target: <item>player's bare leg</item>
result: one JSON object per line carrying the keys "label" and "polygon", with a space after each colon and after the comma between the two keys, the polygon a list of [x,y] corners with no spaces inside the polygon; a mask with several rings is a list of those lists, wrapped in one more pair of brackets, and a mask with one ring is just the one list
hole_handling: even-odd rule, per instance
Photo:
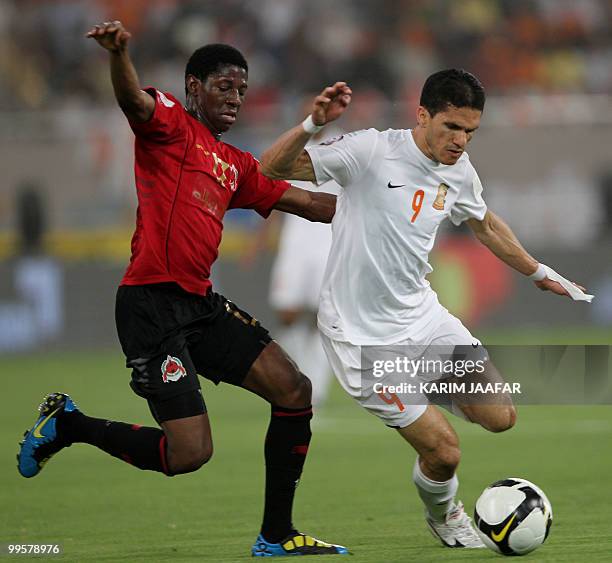
{"label": "player's bare leg", "polygon": [[195,471],[211,459],[213,451],[213,445],[210,425],[207,413],[200,415],[163,422],[161,426],[166,438],[166,459],[169,473],[173,475]]}
{"label": "player's bare leg", "polygon": [[455,504],[454,500],[458,487],[458,479],[456,475],[456,469],[459,464],[461,455],[457,434],[436,406],[429,405],[421,416],[413,423],[403,428],[398,429],[399,434],[412,445],[418,454],[413,471],[413,478],[419,494],[426,507],[426,520],[432,533],[447,547],[460,547],[479,548],[484,546],[474,530],[461,502]]}
{"label": "player's bare leg", "polygon": [[[506,393],[497,393],[493,397],[489,396],[478,397],[473,395],[469,397],[464,401],[457,399],[457,406],[469,421],[480,425],[488,431],[498,433],[511,429],[516,423],[517,414],[510,395]],[[491,361],[486,361],[483,374],[470,374],[470,380],[481,383],[504,383],[504,379]]]}
{"label": "player's bare leg", "polygon": [[[398,433],[413,446],[419,455],[418,462],[420,470],[428,479],[440,482],[452,479],[459,464],[461,455],[458,436],[455,431],[441,412],[436,407],[429,405],[421,416],[413,423],[403,428],[398,428]],[[450,506],[442,507],[438,513],[440,516],[444,515]]]}
{"label": "player's bare leg", "polygon": [[243,387],[259,395],[272,404],[287,408],[311,408],[311,387],[310,380],[300,372],[296,364],[276,342],[271,341],[262,352],[252,366],[243,382]]}

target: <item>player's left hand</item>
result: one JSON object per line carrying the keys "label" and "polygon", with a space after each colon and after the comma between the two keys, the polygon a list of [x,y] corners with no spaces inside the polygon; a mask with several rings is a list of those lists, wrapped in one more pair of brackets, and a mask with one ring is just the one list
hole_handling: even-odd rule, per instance
{"label": "player's left hand", "polygon": [[312,115],[312,119],[315,125],[323,125],[337,119],[345,110],[351,102],[352,90],[345,82],[337,82],[332,86],[326,87],[314,100]]}
{"label": "player's left hand", "polygon": [[[556,294],[570,297],[569,294],[559,283],[548,278],[544,278],[543,280],[533,282],[539,289],[543,291],[550,291]],[[586,293],[586,288],[573,282],[574,285]]]}

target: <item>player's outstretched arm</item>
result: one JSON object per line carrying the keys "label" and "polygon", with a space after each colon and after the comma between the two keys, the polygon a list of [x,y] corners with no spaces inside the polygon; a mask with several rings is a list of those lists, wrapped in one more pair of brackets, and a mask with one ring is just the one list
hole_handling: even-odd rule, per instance
{"label": "player's outstretched arm", "polygon": [[144,122],[150,118],[155,108],[155,100],[140,88],[138,76],[130,58],[127,47],[131,35],[123,26],[119,20],[95,25],[87,32],[86,37],[95,39],[101,47],[109,51],[111,76],[115,96],[119,105],[125,114],[130,120]]}
{"label": "player's outstretched arm", "polygon": [[282,134],[262,155],[261,160],[262,171],[266,176],[276,179],[288,179],[312,181],[316,180],[311,160],[304,148],[311,136],[318,131],[326,124],[339,118],[350,103],[352,94],[350,87],[345,82],[338,82],[326,88],[314,100],[311,113],[304,122]]}
{"label": "player's outstretched arm", "polygon": [[299,216],[312,222],[331,223],[336,210],[336,196],[325,192],[314,192],[302,189],[292,185],[281,197],[274,206],[274,209]]}
{"label": "player's outstretched arm", "polygon": [[[543,266],[524,249],[511,229],[502,219],[491,211],[488,211],[482,221],[473,218],[468,220],[468,224],[480,242],[486,246],[499,258],[514,269],[527,276],[532,276],[539,272]],[[556,294],[570,296],[569,292],[558,282],[548,277],[533,281],[543,291],[551,291]],[[584,292],[585,287],[574,284]]]}

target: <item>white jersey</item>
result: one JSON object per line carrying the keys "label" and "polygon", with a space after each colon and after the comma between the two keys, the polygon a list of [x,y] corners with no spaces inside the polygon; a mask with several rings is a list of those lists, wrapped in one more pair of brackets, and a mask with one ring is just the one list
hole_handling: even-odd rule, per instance
{"label": "white jersey", "polygon": [[359,345],[395,343],[409,339],[417,340],[445,309],[439,305],[436,295],[425,278],[432,270],[427,260],[440,224],[447,217],[456,225],[472,217],[482,220],[486,212],[480,181],[465,152],[454,166],[431,162],[416,145],[410,130],[383,130],[369,129],[345,135],[324,143],[306,148],[311,158],[318,184],[334,180],[344,188],[338,198],[336,213],[332,224],[333,240],[322,290],[318,319],[321,330],[331,339]]}

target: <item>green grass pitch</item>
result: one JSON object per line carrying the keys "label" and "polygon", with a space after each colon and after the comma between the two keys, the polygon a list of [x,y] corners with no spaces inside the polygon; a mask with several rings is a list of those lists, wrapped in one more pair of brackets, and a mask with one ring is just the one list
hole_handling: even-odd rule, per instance
{"label": "green grass pitch", "polygon": [[[62,543],[65,554],[54,559],[75,562],[247,561],[260,522],[263,498],[263,441],[269,410],[263,401],[239,389],[202,383],[214,432],[215,454],[210,463],[194,474],[171,478],[137,470],[87,445],[75,445],[52,459],[39,476],[26,481],[17,474],[15,455],[22,431],[35,421],[35,408],[47,391],[69,392],[86,414],[143,424],[152,424],[145,403],[128,389],[128,374],[119,350],[107,353],[39,355],[3,358],[3,395],[0,434],[0,543]],[[352,562],[492,561],[501,557],[488,551],[443,550],[426,531],[421,506],[410,478],[415,453],[397,435],[350,401],[336,386],[329,402],[316,418],[312,445],[296,501],[295,523],[300,529],[323,539],[350,546]],[[549,540],[540,550],[526,557],[531,561],[612,561],[611,493],[612,455],[612,409],[608,407],[530,407],[520,407],[517,427],[504,434],[492,435],[473,425],[453,419],[461,439],[463,458],[460,468],[460,496],[470,513],[480,492],[488,483],[507,476],[525,477],[545,489],[553,505],[554,520]]]}

